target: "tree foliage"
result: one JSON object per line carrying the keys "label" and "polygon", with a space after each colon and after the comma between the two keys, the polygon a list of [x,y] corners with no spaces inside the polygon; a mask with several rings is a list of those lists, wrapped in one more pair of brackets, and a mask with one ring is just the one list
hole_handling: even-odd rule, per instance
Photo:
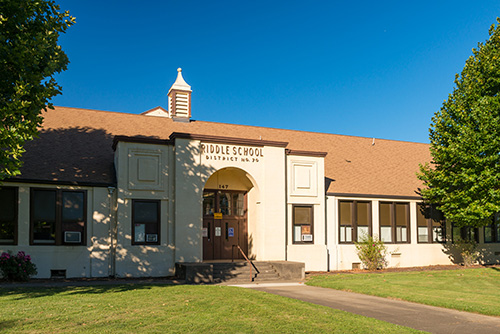
{"label": "tree foliage", "polygon": [[497,25],[493,24],[489,31],[490,38],[484,43],[478,43],[478,47],[472,50],[473,54],[467,60],[464,68],[460,75],[456,75],[454,89],[439,111],[433,116],[430,131],[430,149],[433,159],[430,165],[420,166],[419,178],[424,181],[426,188],[421,190],[423,198],[430,203],[437,204],[447,219],[459,226],[482,226],[490,223],[494,213],[500,211],[500,42],[500,19]]}
{"label": "tree foliage", "polygon": [[67,69],[68,58],[57,43],[60,33],[64,33],[68,27],[74,23],[74,18],[70,16],[68,12],[59,12],[59,7],[54,1],[44,0],[0,0],[0,180],[17,175],[21,166],[21,156],[24,151],[24,143],[38,134],[38,128],[42,123],[42,110],[53,108],[49,100],[56,95],[61,93],[61,88],[56,82],[52,75]]}

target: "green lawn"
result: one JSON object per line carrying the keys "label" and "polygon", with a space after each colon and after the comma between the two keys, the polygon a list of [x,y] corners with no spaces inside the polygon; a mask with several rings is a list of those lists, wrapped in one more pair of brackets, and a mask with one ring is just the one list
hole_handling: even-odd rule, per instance
{"label": "green lawn", "polygon": [[394,298],[442,307],[490,315],[500,316],[500,268],[486,268],[408,272],[397,272],[362,274],[338,274],[313,276],[307,283],[309,285],[318,286],[384,297]]}
{"label": "green lawn", "polygon": [[169,286],[122,285],[109,287],[49,288],[17,289],[8,290],[0,287],[0,304],[2,308],[0,319],[0,331],[7,333],[127,333],[220,333],[293,333],[297,332],[352,333],[414,333],[418,331],[376,320],[320,306],[261,292],[241,288],[220,286]]}

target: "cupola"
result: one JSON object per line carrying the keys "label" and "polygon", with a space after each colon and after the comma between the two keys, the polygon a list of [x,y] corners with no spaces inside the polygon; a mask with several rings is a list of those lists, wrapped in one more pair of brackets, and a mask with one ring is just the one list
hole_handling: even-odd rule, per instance
{"label": "cupola", "polygon": [[175,121],[180,121],[189,122],[191,115],[191,87],[187,84],[182,76],[182,68],[177,68],[178,74],[176,80],[169,90],[168,95],[169,104],[168,105],[168,111],[171,118]]}

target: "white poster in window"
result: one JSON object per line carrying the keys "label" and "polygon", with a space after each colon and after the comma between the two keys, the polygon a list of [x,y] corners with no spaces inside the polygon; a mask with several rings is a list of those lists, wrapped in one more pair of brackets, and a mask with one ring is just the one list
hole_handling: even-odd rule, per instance
{"label": "white poster in window", "polygon": [[221,234],[221,227],[215,227],[215,236],[219,236],[220,238]]}
{"label": "white poster in window", "polygon": [[135,236],[135,242],[145,242],[145,224],[135,224],[135,228],[134,232]]}
{"label": "white poster in window", "polygon": [[296,242],[300,242],[301,240],[301,226],[295,226],[294,229],[294,241]]}
{"label": "white poster in window", "polygon": [[202,237],[208,237],[208,228],[204,227],[206,228],[202,228]]}

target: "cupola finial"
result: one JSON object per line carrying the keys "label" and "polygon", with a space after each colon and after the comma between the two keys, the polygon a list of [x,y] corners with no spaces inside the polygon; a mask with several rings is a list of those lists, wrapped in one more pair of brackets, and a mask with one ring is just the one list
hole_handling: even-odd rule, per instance
{"label": "cupola finial", "polygon": [[177,69],[178,73],[176,80],[170,89],[168,93],[169,101],[169,114],[174,120],[183,121],[189,121],[191,114],[191,86],[186,83],[182,75],[182,70],[180,67]]}

